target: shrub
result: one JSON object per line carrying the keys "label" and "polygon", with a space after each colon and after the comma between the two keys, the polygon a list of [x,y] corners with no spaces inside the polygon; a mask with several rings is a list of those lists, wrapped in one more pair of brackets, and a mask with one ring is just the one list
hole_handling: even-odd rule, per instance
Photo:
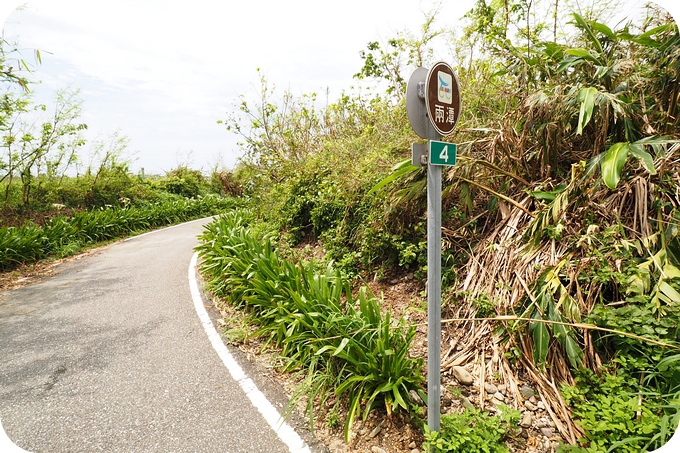
{"label": "shrub", "polygon": [[140,206],[101,208],[75,213],[72,217],[58,216],[46,221],[42,227],[30,222],[20,227],[0,227],[0,270],[10,270],[23,263],[31,262],[51,256],[62,257],[76,252],[84,246],[125,236],[133,233],[219,213],[232,208],[235,204],[234,200],[213,196],[209,196],[197,200],[177,199],[168,199],[162,202]]}

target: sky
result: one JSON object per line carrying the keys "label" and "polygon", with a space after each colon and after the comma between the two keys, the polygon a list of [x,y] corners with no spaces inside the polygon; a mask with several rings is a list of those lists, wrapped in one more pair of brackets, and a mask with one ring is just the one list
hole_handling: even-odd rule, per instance
{"label": "sky", "polygon": [[[360,53],[370,41],[385,42],[401,31],[418,32],[426,12],[435,8],[432,0],[345,0],[341,2],[324,2],[317,0],[260,1],[204,0],[181,1],[173,0],[0,0],[0,19],[5,39],[18,43],[25,61],[36,64],[30,78],[42,82],[34,87],[36,101],[54,106],[55,91],[67,88],[78,89],[83,103],[82,121],[88,125],[85,135],[89,142],[107,142],[115,132],[128,138],[127,156],[132,171],[160,174],[182,165],[209,171],[215,167],[233,168],[240,154],[236,136],[216,122],[235,110],[240,94],[251,100],[257,97],[258,67],[280,94],[288,90],[295,96],[315,92],[323,98],[328,90],[330,102],[360,83],[352,76],[362,68]],[[442,0],[436,25],[451,29],[459,26],[459,17],[473,6],[473,0]],[[42,62],[38,65],[33,56],[33,49],[40,49]],[[670,6],[673,0],[659,2],[680,18]]]}

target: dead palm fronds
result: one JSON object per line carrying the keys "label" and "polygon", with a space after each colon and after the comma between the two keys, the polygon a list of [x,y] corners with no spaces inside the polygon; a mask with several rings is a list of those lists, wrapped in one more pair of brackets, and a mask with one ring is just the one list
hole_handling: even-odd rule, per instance
{"label": "dead palm fronds", "polygon": [[[630,247],[639,257],[649,256],[647,266],[665,267],[651,250],[664,234],[659,232],[671,225],[678,229],[677,216],[670,211],[680,208],[677,185],[680,181],[680,162],[674,156],[680,146],[675,144],[658,153],[654,165],[658,173],[652,178],[642,165],[635,167],[615,190],[608,189],[591,169],[578,163],[572,168],[571,181],[558,191],[549,203],[543,204],[534,196],[525,196],[512,204],[501,199],[495,226],[485,231],[483,237],[470,251],[467,265],[460,272],[460,281],[445,304],[445,331],[451,347],[443,349],[442,365],[444,371],[454,366],[474,364],[480,375],[495,376],[506,384],[516,407],[523,401],[519,383],[528,381],[537,389],[549,415],[563,438],[572,443],[584,433],[573,421],[559,390],[561,384],[574,385],[572,370],[583,366],[598,371],[603,361],[596,351],[590,334],[594,330],[606,330],[581,322],[606,292],[612,292],[612,283],[584,277],[607,261],[613,271],[621,272],[625,264],[613,254],[593,254],[593,250],[599,250],[604,232],[616,236],[617,247]],[[486,318],[476,316],[480,297],[492,302],[497,316]],[[444,240],[455,245],[457,230],[443,229]],[[480,355],[497,359],[479,363]],[[665,204],[651,203],[655,200],[665,200]],[[662,168],[666,178],[659,178]]]}

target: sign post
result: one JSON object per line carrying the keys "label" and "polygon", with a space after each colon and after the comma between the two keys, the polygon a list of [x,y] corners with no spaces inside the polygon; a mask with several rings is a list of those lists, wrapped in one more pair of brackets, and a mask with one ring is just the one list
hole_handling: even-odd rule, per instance
{"label": "sign post", "polygon": [[418,68],[412,75],[407,85],[406,98],[407,113],[413,130],[421,137],[428,140],[428,160],[421,159],[422,147],[414,143],[412,158],[414,165],[427,165],[427,247],[428,259],[427,286],[428,308],[428,426],[431,431],[440,431],[441,379],[440,369],[441,357],[441,212],[442,166],[455,164],[457,148],[455,144],[439,141],[442,137],[451,134],[458,120],[460,112],[460,97],[457,78],[450,66],[442,61],[434,65],[429,71],[424,68]]}
{"label": "sign post", "polygon": [[428,421],[428,427],[433,431],[440,431],[441,379],[441,290],[441,212],[442,166],[429,164],[427,171],[427,252],[428,260],[427,283],[428,323]]}

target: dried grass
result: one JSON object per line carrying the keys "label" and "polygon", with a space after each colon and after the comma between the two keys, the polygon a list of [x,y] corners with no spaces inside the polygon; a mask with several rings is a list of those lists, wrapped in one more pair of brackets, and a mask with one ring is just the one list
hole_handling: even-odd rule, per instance
{"label": "dried grass", "polygon": [[[637,175],[628,178],[613,192],[591,178],[585,185],[583,174],[575,167],[572,173],[572,182],[565,192],[562,206],[538,206],[531,196],[524,196],[520,201],[499,203],[498,214],[484,225],[497,221],[493,228],[485,228],[484,237],[471,251],[466,267],[460,271],[461,280],[444,304],[449,309],[444,314],[445,333],[450,345],[442,357],[442,371],[449,371],[453,366],[470,365],[480,379],[480,404],[484,402],[484,378],[492,375],[505,384],[515,410],[523,403],[520,386],[528,382],[536,390],[557,430],[566,441],[573,443],[584,433],[574,422],[559,390],[560,384],[574,384],[568,359],[560,347],[550,347],[544,370],[531,360],[534,343],[529,332],[503,336],[496,327],[502,326],[497,319],[506,316],[509,320],[525,302],[534,300],[533,286],[546,267],[554,266],[566,259],[568,264],[563,268],[565,284],[582,317],[591,312],[603,289],[602,283],[579,281],[579,274],[599,263],[583,251],[590,246],[589,232],[594,234],[610,225],[622,225],[630,239],[650,240],[654,233],[650,220],[650,203],[652,199],[667,196],[668,190],[661,196],[649,174],[640,167]],[[571,320],[578,333],[579,344],[584,352],[584,366],[598,371],[603,364],[595,349],[589,330],[577,318]],[[559,222],[564,226],[563,236],[572,238],[569,242],[543,238],[537,243],[526,240],[542,213],[546,216],[546,224],[555,225]],[[659,172],[673,172],[676,181],[680,181],[680,160],[673,159],[680,146],[675,144],[655,165]],[[497,316],[493,318],[477,318],[476,302],[481,296],[492,302]],[[493,144],[522,148],[521,138],[511,134],[499,135]],[[443,229],[444,243],[455,247],[459,230]],[[586,213],[599,220],[594,230],[589,231],[584,219]],[[680,206],[680,190],[676,188],[674,197],[668,201],[676,207]],[[509,354],[516,347],[521,353],[519,359]],[[622,263],[614,261],[613,265],[620,271]],[[578,238],[586,242],[573,246]],[[654,219],[671,222],[673,219]],[[526,328],[515,323],[515,328]]]}

